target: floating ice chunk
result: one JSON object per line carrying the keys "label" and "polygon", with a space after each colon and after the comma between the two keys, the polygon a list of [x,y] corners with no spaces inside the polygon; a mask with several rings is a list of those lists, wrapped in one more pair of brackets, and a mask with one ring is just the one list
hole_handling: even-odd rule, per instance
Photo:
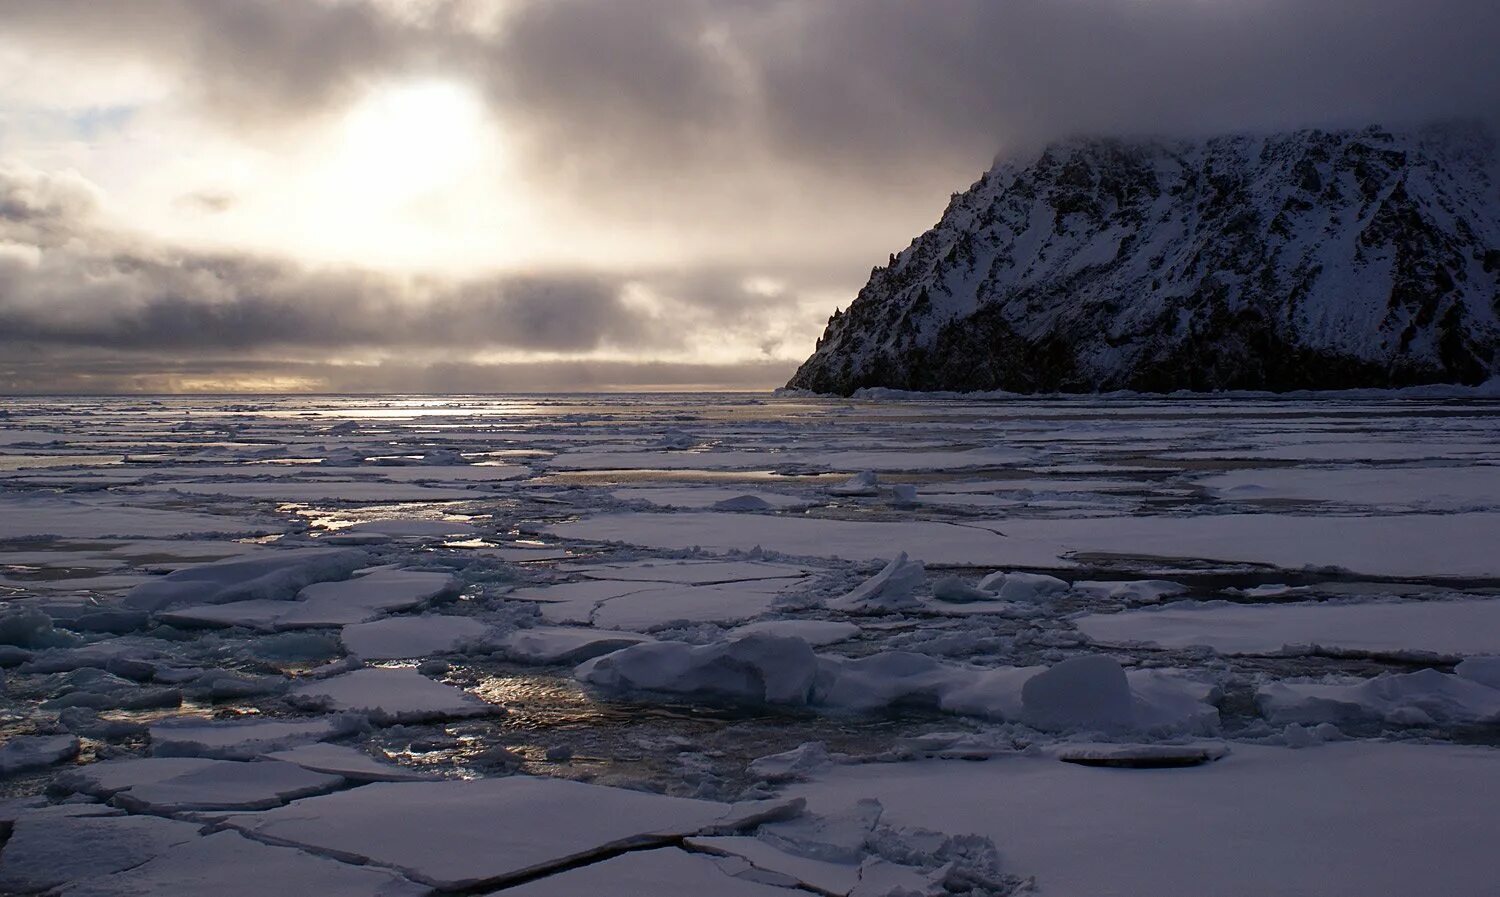
{"label": "floating ice chunk", "polygon": [[335,715],[312,719],[279,719],[261,718],[218,720],[184,717],[163,720],[150,726],[151,752],[156,757],[205,757],[221,759],[251,759],[263,753],[352,734],[364,728],[364,719],[353,715]]}
{"label": "floating ice chunk", "polygon": [[802,892],[759,882],[721,866],[722,860],[689,853],[675,847],[662,847],[657,849],[627,853],[604,861],[561,872],[508,889],[503,893],[517,897],[580,897],[586,895],[621,897],[654,897],[658,895],[691,895],[703,897],[785,897]]}
{"label": "floating ice chunk", "polygon": [[1120,664],[1112,658],[1100,654],[1070,658],[1027,680],[1022,689],[1022,717],[1029,725],[1048,730],[1079,730],[1119,731],[1130,729],[1134,722],[1134,708],[1130,685]]}
{"label": "floating ice chunk", "polygon": [[906,552],[901,552],[896,558],[890,561],[876,574],[845,596],[826,602],[829,608],[858,613],[880,613],[911,608],[921,605],[913,593],[925,580],[925,570],[922,562],[909,560]]}
{"label": "floating ice chunk", "polygon": [[1284,584],[1264,584],[1248,588],[1236,588],[1226,589],[1228,593],[1244,597],[1260,599],[1286,597],[1310,594],[1313,590],[1309,587],[1297,587]]}
{"label": "floating ice chunk", "polygon": [[303,548],[272,551],[246,558],[239,558],[179,570],[157,580],[137,586],[124,597],[123,604],[128,608],[153,611],[187,603],[218,604],[247,599],[289,599],[309,583],[347,577],[365,562],[365,553],[353,549]]}
{"label": "floating ice chunk", "polygon": [[1154,604],[1165,598],[1177,596],[1189,591],[1188,587],[1178,583],[1163,580],[1118,581],[1081,581],[1073,583],[1073,590],[1098,598],[1134,604]]}
{"label": "floating ice chunk", "polygon": [[933,583],[933,597],[944,602],[966,603],[993,600],[995,596],[993,592],[971,586],[962,578],[958,576],[946,576]]}
{"label": "floating ice chunk", "polygon": [[648,637],[635,633],[579,627],[536,627],[516,630],[499,640],[499,648],[507,657],[521,662],[540,664],[574,664],[639,643],[652,640]]}
{"label": "floating ice chunk", "polygon": [[103,669],[124,660],[150,660],[161,656],[165,643],[155,639],[130,636],[109,639],[75,648],[58,648],[37,652],[27,661],[21,665],[21,671],[27,673],[59,673],[88,668]]}
{"label": "floating ice chunk", "polygon": [[342,630],[341,639],[347,652],[366,660],[379,660],[423,657],[434,654],[454,653],[480,646],[494,634],[491,627],[470,617],[429,615],[418,617],[399,617],[345,626]]}
{"label": "floating ice chunk", "polygon": [[756,634],[704,646],[694,646],[678,642],[653,642],[632,646],[583,663],[573,672],[576,679],[609,689],[709,695],[736,701],[799,705],[806,704],[819,664],[809,645],[800,639]]}
{"label": "floating ice chunk", "polygon": [[471,524],[453,521],[409,518],[397,518],[357,523],[337,530],[335,536],[348,541],[353,538],[390,539],[432,539],[471,538],[479,531]]}
{"label": "floating ice chunk", "polygon": [[762,497],[751,494],[747,494],[725,499],[715,502],[710,506],[712,510],[721,511],[764,511],[773,510],[775,506]]}
{"label": "floating ice chunk", "polygon": [[[771,609],[778,595],[802,581],[797,579],[743,581],[711,586],[696,586],[664,584],[602,602],[587,616],[590,622],[603,628],[646,631],[673,623],[736,623],[762,615]],[[555,618],[548,607],[543,607],[543,616],[550,620]]]}
{"label": "floating ice chunk", "polygon": [[[899,705],[943,708],[950,697],[975,684],[983,674],[996,672],[956,666],[926,655],[896,651],[887,651],[860,658],[820,657],[820,669],[814,694],[814,702],[821,706],[868,711]],[[994,709],[992,700],[966,703],[960,712],[975,713]]]}
{"label": "floating ice chunk", "polygon": [[1047,575],[1018,572],[1007,572],[1001,571],[989,575],[980,581],[977,588],[995,593],[1000,600],[1011,602],[1037,602],[1068,591],[1070,587],[1066,581]]}
{"label": "floating ice chunk", "polygon": [[0,645],[7,645],[25,649],[40,649],[66,647],[76,644],[76,638],[69,633],[54,629],[52,617],[37,608],[25,608],[0,614]]}
{"label": "floating ice chunk", "polygon": [[716,585],[759,580],[782,579],[801,577],[809,573],[809,568],[797,565],[752,561],[644,560],[618,563],[567,567],[590,579],[629,582],[654,582],[699,585]]}
{"label": "floating ice chunk", "polygon": [[[445,891],[488,888],[549,872],[622,847],[641,846],[726,827],[753,825],[756,818],[728,804],[670,797],[551,778],[518,775],[474,780],[413,783],[380,783],[300,801],[290,806],[250,816],[233,817],[226,822],[254,836],[399,870],[409,877]],[[618,893],[607,887],[601,890],[564,891],[571,894]]]}
{"label": "floating ice chunk", "polygon": [[388,724],[464,718],[505,713],[503,708],[489,703],[459,688],[432,680],[411,669],[364,668],[325,679],[306,682],[289,691],[288,700],[296,705],[328,710],[348,711],[366,714],[375,723]]}
{"label": "floating ice chunk", "polygon": [[282,599],[252,599],[213,605],[197,605],[159,611],[154,615],[161,622],[182,628],[241,627],[270,631],[274,629],[275,623],[293,607],[292,603]]}
{"label": "floating ice chunk", "polygon": [[1429,669],[1405,674],[1383,674],[1362,682],[1274,683],[1260,689],[1255,697],[1263,713],[1273,723],[1350,723],[1383,721],[1399,725],[1460,724],[1485,724],[1500,721],[1500,690],[1457,676]]}
{"label": "floating ice chunk", "polygon": [[815,503],[812,499],[787,494],[763,491],[747,492],[733,489],[707,486],[692,485],[678,487],[656,486],[623,488],[612,491],[611,495],[621,501],[644,501],[658,506],[688,509],[709,509],[734,511],[757,510],[795,509],[805,508]]}
{"label": "floating ice chunk", "polygon": [[356,782],[395,781],[424,781],[432,777],[396,765],[378,762],[368,754],[350,747],[323,743],[316,743],[264,754],[266,759],[287,762],[315,772],[338,776]]}
{"label": "floating ice chunk", "polygon": [[444,596],[457,593],[459,583],[453,576],[441,572],[395,569],[382,569],[344,581],[316,583],[300,590],[297,603],[275,622],[278,629],[290,629],[345,625],[372,620],[386,613],[416,609]]}
{"label": "floating ice chunk", "polygon": [[891,501],[894,506],[901,507],[914,507],[918,502],[917,486],[909,484],[897,484],[892,487],[892,494]]}
{"label": "floating ice chunk", "polygon": [[1500,689],[1500,656],[1478,656],[1467,658],[1455,666],[1455,673],[1460,677],[1493,688]]}
{"label": "floating ice chunk", "polygon": [[1230,753],[1229,748],[1222,744],[1167,745],[1156,744],[1075,744],[1063,746],[1055,751],[1058,760],[1085,766],[1142,769],[1178,768],[1196,766],[1221,759]]}
{"label": "floating ice chunk", "polygon": [[313,772],[293,764],[274,761],[239,762],[235,761],[216,761],[212,765],[160,781],[136,785],[115,794],[112,799],[115,804],[132,811],[162,814],[201,810],[261,810],[279,806],[291,800],[331,791],[344,785],[342,777]]}
{"label": "floating ice chunk", "polygon": [[48,891],[75,880],[105,875],[138,866],[176,845],[197,839],[199,825],[149,816],[106,816],[82,817],[37,813],[20,816],[0,858],[0,893],[17,894]]}
{"label": "floating ice chunk", "polygon": [[865,470],[853,476],[843,483],[828,487],[828,492],[833,495],[849,497],[867,497],[879,495],[879,478],[874,470]]}
{"label": "floating ice chunk", "polygon": [[0,777],[28,770],[43,768],[76,757],[80,749],[80,740],[72,735],[47,735],[43,736],[15,736],[0,745]]}
{"label": "floating ice chunk", "polygon": [[833,764],[840,755],[831,755],[824,742],[807,742],[791,750],[758,758],[750,763],[747,769],[751,775],[768,782],[776,783],[805,780],[808,776]]}
{"label": "floating ice chunk", "polygon": [[826,646],[846,641],[861,634],[861,628],[853,623],[816,620],[789,620],[762,621],[743,625],[729,631],[726,637],[733,638],[756,634],[798,638],[815,647]]}
{"label": "floating ice chunk", "polygon": [[268,631],[334,627],[374,620],[386,613],[418,608],[437,598],[457,591],[458,582],[447,573],[393,569],[379,569],[365,575],[342,581],[316,583],[300,590],[295,601],[279,599],[255,599],[216,604],[190,606],[159,612],[159,620],[181,626],[244,626]]}
{"label": "floating ice chunk", "polygon": [[317,895],[321,897],[418,897],[429,891],[383,869],[353,865],[309,854],[302,851],[254,842],[235,832],[224,831],[184,843],[139,866],[127,870],[74,883],[59,892],[67,897],[155,897],[159,895],[211,894],[215,897],[263,897],[267,894]]}

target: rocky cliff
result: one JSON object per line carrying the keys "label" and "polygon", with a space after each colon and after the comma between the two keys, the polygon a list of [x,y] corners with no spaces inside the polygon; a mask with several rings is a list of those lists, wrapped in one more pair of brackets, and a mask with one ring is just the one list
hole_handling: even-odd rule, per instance
{"label": "rocky cliff", "polygon": [[848,309],[834,315],[813,353],[788,386],[844,395],[866,385],[921,390],[1091,391],[1340,388],[1483,382],[1500,369],[1500,182],[1495,139],[1485,127],[1465,123],[1398,133],[1382,129],[1224,137],[1192,142],[1077,140],[1052,146],[1025,163],[1001,162],[951,202],[939,223],[873,274]]}

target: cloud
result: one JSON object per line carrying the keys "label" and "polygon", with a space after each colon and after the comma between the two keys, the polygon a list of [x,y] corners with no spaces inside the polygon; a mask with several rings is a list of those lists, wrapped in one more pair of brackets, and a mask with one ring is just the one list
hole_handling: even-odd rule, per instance
{"label": "cloud", "polygon": [[[397,4],[350,0],[0,0],[10,34],[115,57],[134,55],[173,68],[209,114],[234,121],[261,116],[297,117],[327,111],[373,81],[439,71],[484,86],[501,119],[536,136],[534,164],[591,184],[654,187],[620,173],[637,170],[668,178],[710,172],[732,179],[737,164],[770,161],[840,176],[987,156],[1003,144],[1046,140],[1085,131],[1174,132],[1338,124],[1493,111],[1500,103],[1500,6],[1489,0],[1012,0],[820,0],[516,0],[487,4],[444,2]],[[475,7],[497,7],[494,28],[475,28]]]}
{"label": "cloud", "polygon": [[[765,338],[767,314],[796,300],[785,292],[754,305],[732,274],[656,275],[559,271],[503,274],[459,280],[346,268],[319,268],[277,257],[183,249],[104,229],[96,224],[94,189],[75,175],[52,175],[12,165],[0,167],[0,354],[9,388],[29,391],[75,380],[126,388],[143,377],[154,382],[192,377],[205,383],[205,363],[230,376],[245,366],[261,382],[273,371],[315,373],[318,388],[357,388],[356,378],[400,388],[401,379],[451,390],[504,372],[504,379],[531,388],[598,387],[615,382],[701,384],[711,372],[727,384],[743,381],[734,364],[662,363],[651,356],[681,356],[697,343],[737,334]],[[788,369],[792,360],[751,361],[749,370]],[[503,363],[481,360],[494,354],[511,357]],[[439,386],[444,371],[455,385]]]}

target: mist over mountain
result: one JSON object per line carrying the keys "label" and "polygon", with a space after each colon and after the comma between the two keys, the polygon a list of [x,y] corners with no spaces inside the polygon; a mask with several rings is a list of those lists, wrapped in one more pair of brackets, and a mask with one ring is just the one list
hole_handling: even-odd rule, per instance
{"label": "mist over mountain", "polygon": [[1054,144],[1024,162],[1000,161],[966,192],[955,195],[938,224],[874,272],[851,306],[832,316],[817,348],[788,386],[844,394],[870,386],[923,390],[1054,392],[1341,388],[1484,382],[1500,367],[1500,188],[1494,132],[1484,124],[1461,122],[1408,130],[1314,130],[1176,141],[1079,139]]}

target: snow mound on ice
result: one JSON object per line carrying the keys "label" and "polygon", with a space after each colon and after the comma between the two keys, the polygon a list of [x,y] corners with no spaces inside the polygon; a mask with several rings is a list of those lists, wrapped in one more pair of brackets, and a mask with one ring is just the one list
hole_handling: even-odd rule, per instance
{"label": "snow mound on ice", "polygon": [[1001,601],[1032,603],[1067,592],[1071,586],[1065,581],[1048,575],[1019,572],[1007,572],[1001,571],[989,575],[980,581],[978,588],[995,593]]}
{"label": "snow mound on ice", "polygon": [[1500,690],[1463,677],[1427,669],[1405,674],[1383,674],[1359,683],[1273,683],[1260,689],[1255,697],[1263,713],[1273,723],[1350,723],[1380,721],[1396,725],[1481,724],[1500,722]]}
{"label": "snow mound on ice", "polygon": [[806,704],[818,667],[817,657],[802,639],[757,634],[701,647],[678,642],[651,642],[629,647],[580,664],[574,674],[577,679],[609,689],[707,695],[747,702],[798,705]]}
{"label": "snow mound on ice", "polygon": [[1130,729],[1134,722],[1134,700],[1124,670],[1115,659],[1101,655],[1070,658],[1027,680],[1022,689],[1022,719],[1036,728],[1047,730],[1088,729],[1106,731],[1117,731]]}
{"label": "snow mound on ice", "polygon": [[1074,658],[1048,670],[1038,667],[979,668],[945,662],[924,654],[890,651],[858,658],[818,655],[801,639],[754,634],[698,647],[678,642],[655,642],[632,646],[581,664],[573,674],[580,680],[606,689],[686,694],[735,702],[778,704],[870,712],[898,706],[922,707],[1060,731],[1129,731],[1210,733],[1218,727],[1218,712],[1209,704],[1214,688],[1167,670],[1136,670],[1126,674],[1115,660],[1105,657]]}
{"label": "snow mound on ice", "polygon": [[1493,688],[1500,689],[1500,656],[1478,656],[1467,658],[1455,666],[1455,673],[1460,677]]}

